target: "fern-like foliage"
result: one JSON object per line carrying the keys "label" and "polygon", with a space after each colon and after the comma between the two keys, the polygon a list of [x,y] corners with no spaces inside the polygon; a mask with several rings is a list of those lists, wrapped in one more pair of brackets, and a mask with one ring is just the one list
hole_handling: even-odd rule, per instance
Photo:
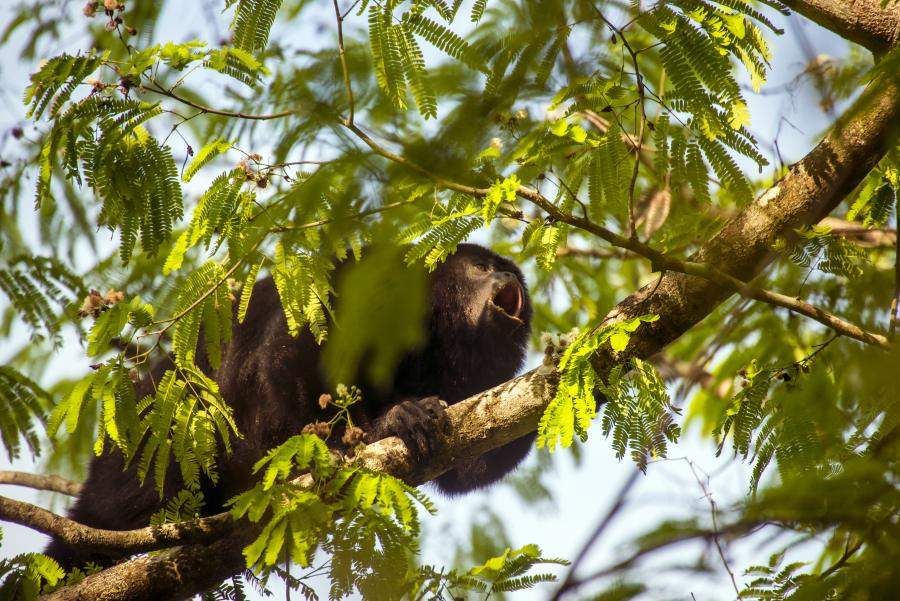
{"label": "fern-like foliage", "polygon": [[161,145],[141,127],[134,128],[132,135],[121,137],[123,132],[110,122],[101,125],[102,135],[97,142],[86,142],[79,147],[83,158],[86,180],[104,202],[99,222],[119,229],[121,237],[120,254],[123,262],[128,263],[139,234],[143,250],[152,255],[168,238],[174,222],[183,216],[183,200],[177,169],[169,148]]}
{"label": "fern-like foliage", "polygon": [[867,256],[863,249],[852,242],[843,237],[832,235],[831,228],[827,226],[814,225],[808,228],[797,231],[798,239],[790,248],[789,257],[792,262],[808,269],[817,269],[824,272],[851,278],[861,275],[863,267],[867,260]]}
{"label": "fern-like foliage", "polygon": [[[195,209],[189,226],[179,237],[174,244],[164,265],[164,272],[169,273],[181,267],[186,253],[195,246],[202,244],[209,250],[214,236],[218,236],[218,240],[211,250],[214,254],[224,240],[228,240],[230,248],[240,250],[243,231],[249,217],[249,211],[252,207],[253,194],[241,191],[246,179],[241,171],[236,170],[219,175],[201,197]],[[199,152],[192,166],[198,161],[209,161],[216,147],[214,142],[213,147],[205,156],[203,151]]]}
{"label": "fern-like foliage", "polygon": [[249,599],[247,596],[241,574],[230,579],[221,583],[213,590],[204,592],[201,596],[202,601],[246,601]]}
{"label": "fern-like foliage", "polygon": [[[425,40],[443,52],[470,66],[477,68],[481,65],[480,58],[459,35],[447,27],[425,16],[418,10],[408,11],[398,18],[394,13],[394,2],[374,2],[368,6],[368,19],[370,47],[378,86],[396,108],[403,109],[407,107],[407,93],[411,92],[420,113],[425,119],[437,116],[437,101],[426,69],[424,57],[416,36]],[[455,10],[438,10],[451,19]]]}
{"label": "fern-like foliage", "polygon": [[592,359],[604,344],[609,344],[613,351],[620,352],[627,348],[631,335],[643,323],[656,321],[657,316],[647,315],[593,330],[584,331],[565,347],[558,364],[560,379],[556,394],[539,422],[537,445],[553,450],[559,445],[569,447],[576,435],[584,442],[587,437],[587,431],[597,412],[598,394],[606,398],[602,423],[604,435],[612,434],[613,446],[620,458],[629,450],[640,469],[645,469],[648,456],[665,456],[668,441],[676,441],[680,431],[671,414],[678,412],[673,408],[660,378],[651,365],[635,359],[632,374],[627,375],[624,365],[615,366],[604,382],[594,370]]}
{"label": "fern-like foliage", "polygon": [[432,214],[422,216],[399,233],[398,238],[400,243],[411,245],[405,257],[407,263],[412,264],[423,259],[427,269],[432,270],[456,250],[457,246],[483,224],[482,209],[470,198],[457,194],[445,205],[438,205]]}
{"label": "fern-like foliage", "polygon": [[847,215],[848,220],[861,221],[865,227],[879,227],[888,222],[896,204],[896,200],[900,191],[900,169],[888,166],[882,169],[876,169],[867,177],[860,193],[851,205]]}
{"label": "fern-like foliage", "polygon": [[217,480],[217,460],[220,444],[224,452],[231,452],[231,436],[240,436],[230,408],[223,399],[215,382],[196,368],[168,370],[158,384],[155,395],[144,399],[136,407],[141,420],[133,430],[132,448],[137,449],[142,440],[137,466],[138,474],[142,481],[152,472],[158,490],[162,496],[168,470],[173,456],[179,468],[181,480],[188,489],[195,490],[199,487],[201,473],[213,481]]}
{"label": "fern-like foliage", "polygon": [[56,117],[84,79],[95,72],[110,55],[106,53],[100,55],[92,54],[81,56],[75,56],[64,54],[54,57],[46,62],[38,72],[32,75],[31,83],[26,90],[24,99],[29,108],[29,117],[38,120],[50,106],[50,118]]}
{"label": "fern-like foliage", "polygon": [[622,458],[628,451],[639,469],[645,471],[649,458],[666,457],[669,442],[677,442],[681,430],[673,418],[680,411],[672,405],[662,379],[651,364],[635,359],[633,369],[629,374],[624,374],[624,368],[620,365],[613,368],[605,384],[600,386],[600,390],[607,400],[603,410],[602,425],[604,435],[612,435],[612,445],[618,458]]}
{"label": "fern-like foliage", "polygon": [[166,523],[175,523],[195,519],[202,516],[202,511],[204,503],[203,495],[199,491],[193,490],[181,490],[173,497],[167,500],[166,504],[151,516],[150,525],[158,525]]}
{"label": "fern-like foliage", "polygon": [[488,591],[492,593],[501,592],[510,592],[528,589],[541,582],[551,582],[556,580],[555,575],[547,573],[528,574],[529,571],[537,565],[547,564],[566,565],[570,564],[567,560],[555,558],[543,558],[540,547],[530,544],[515,550],[506,549],[503,554],[489,559],[482,565],[476,566],[469,570],[468,575],[473,578],[484,581],[488,586]]}
{"label": "fern-like foliage", "polygon": [[154,311],[153,306],[142,301],[140,297],[135,297],[129,301],[116,303],[98,315],[87,337],[88,342],[87,355],[92,356],[98,356],[104,354],[111,348],[111,344],[114,339],[130,340],[130,336],[123,335],[123,330],[129,325],[136,329],[144,327],[150,324]]}
{"label": "fern-like foliage", "polygon": [[65,308],[78,298],[87,294],[87,290],[81,278],[74,273],[58,258],[20,255],[4,261],[5,265],[0,267],[0,290],[6,296],[15,312],[30,328],[34,337],[46,336],[57,343],[61,324],[64,320],[61,314]]}
{"label": "fern-like foliage", "polygon": [[281,6],[283,0],[229,0],[227,6],[233,6],[236,2],[237,8],[231,26],[233,33],[233,43],[238,48],[252,53],[256,53],[265,49],[268,44],[269,35],[277,13]]}
{"label": "fern-like foliage", "polygon": [[99,405],[101,414],[100,425],[94,447],[95,453],[100,454],[104,448],[107,439],[128,456],[133,450],[132,435],[138,423],[135,394],[130,372],[122,362],[114,360],[102,365],[75,384],[68,396],[57,404],[51,413],[47,423],[47,433],[51,438],[55,438],[63,424],[68,435],[75,435],[83,421],[87,412],[92,409],[91,405],[95,403]]}
{"label": "fern-like foliage", "polygon": [[807,566],[807,562],[790,562],[783,566],[784,552],[772,554],[767,564],[750,566],[744,573],[752,579],[741,592],[740,598],[761,601],[783,601],[794,598],[798,587],[814,578],[812,575],[799,571]]}
{"label": "fern-like foliage", "polygon": [[[301,566],[308,566],[315,550],[320,547],[332,553],[332,595],[346,583],[352,588],[366,579],[359,572],[353,574],[355,557],[370,556],[367,560],[379,563],[372,554],[381,544],[381,554],[398,553],[405,558],[406,549],[414,548],[419,526],[415,503],[433,512],[432,504],[419,491],[389,476],[353,468],[342,468],[336,464],[327,445],[315,435],[304,434],[295,436],[271,451],[253,467],[262,476],[257,486],[229,501],[234,518],[245,517],[254,522],[266,519],[262,532],[244,551],[248,565],[269,568],[287,556]],[[301,487],[290,480],[293,476],[308,471],[316,485],[313,489]],[[350,572],[342,576],[344,561]]]}
{"label": "fern-like foliage", "polygon": [[202,267],[190,274],[179,287],[179,293],[175,308],[176,313],[172,343],[176,364],[185,369],[190,369],[195,363],[201,328],[203,333],[203,348],[210,363],[214,368],[218,368],[221,362],[221,347],[231,339],[232,329],[232,309],[233,299],[227,284],[224,269],[217,262],[207,262]]}
{"label": "fern-like foliage", "polygon": [[49,394],[35,382],[11,366],[0,365],[0,439],[11,462],[20,456],[23,441],[34,456],[40,452],[40,439],[34,427],[35,421],[42,422],[49,404]]}
{"label": "fern-like foliage", "polygon": [[334,267],[333,263],[305,252],[288,252],[282,243],[275,248],[274,264],[271,273],[281,300],[287,323],[288,329],[292,336],[297,336],[303,327],[308,327],[319,343],[323,342],[328,334],[326,312],[331,312],[331,301],[332,285],[330,281],[330,274]]}
{"label": "fern-like foliage", "polygon": [[0,598],[27,601],[35,601],[46,589],[54,586],[64,578],[65,572],[56,561],[44,555],[37,553],[27,553],[0,560]]}

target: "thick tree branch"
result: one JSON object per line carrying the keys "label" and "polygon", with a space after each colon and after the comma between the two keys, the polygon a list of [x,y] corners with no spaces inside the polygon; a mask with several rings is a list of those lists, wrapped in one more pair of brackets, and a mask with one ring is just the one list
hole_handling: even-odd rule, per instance
{"label": "thick tree branch", "polygon": [[[900,113],[897,88],[889,81],[852,111],[852,118],[835,129],[778,183],[731,220],[693,259],[699,262],[714,262],[723,273],[744,279],[754,277],[771,259],[770,247],[778,237],[801,225],[818,222],[839,204],[883,155]],[[448,413],[453,428],[442,451],[427,465],[417,464],[399,439],[389,438],[368,446],[358,459],[364,466],[396,475],[412,485],[428,481],[450,468],[456,461],[473,458],[535,430],[540,417],[555,393],[557,378],[554,369],[544,366],[449,408]],[[186,596],[206,588],[243,568],[241,548],[247,541],[248,532],[238,531],[208,546],[192,545],[125,562],[45,597],[49,600],[98,599],[137,599]],[[667,273],[657,285],[648,286],[623,300],[610,314],[611,319],[625,319],[649,313],[659,314],[660,319],[637,330],[625,355],[649,358],[704,318],[733,292],[704,278],[678,273]],[[598,357],[595,365],[602,375],[625,356],[613,357],[611,352]]]}
{"label": "thick tree branch", "polygon": [[48,535],[54,536],[69,545],[85,549],[105,551],[111,550],[134,553],[167,548],[185,541],[202,542],[210,542],[227,533],[232,523],[230,515],[226,513],[187,522],[167,524],[128,531],[115,531],[92,528],[55,514],[38,506],[0,496],[0,520],[21,524]]}
{"label": "thick tree branch", "polygon": [[71,481],[56,475],[40,475],[16,471],[5,471],[0,471],[0,484],[14,485],[26,487],[38,490],[42,490],[61,493],[72,496],[77,496],[81,491],[81,484],[77,482]]}
{"label": "thick tree branch", "polygon": [[849,40],[861,45],[876,54],[895,46],[900,42],[900,2],[889,0],[882,9],[882,0],[782,0],[784,4],[805,17]]}

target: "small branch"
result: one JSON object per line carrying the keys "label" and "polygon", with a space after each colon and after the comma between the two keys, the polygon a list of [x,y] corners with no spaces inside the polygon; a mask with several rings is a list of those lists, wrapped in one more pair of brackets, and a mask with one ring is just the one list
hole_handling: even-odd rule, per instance
{"label": "small branch", "polygon": [[16,471],[0,471],[0,484],[21,486],[39,490],[62,493],[71,496],[76,496],[80,494],[82,486],[80,483],[69,480],[56,475],[42,475]]}
{"label": "small branch", "polygon": [[825,310],[799,299],[753,286],[705,264],[672,260],[672,264],[666,264],[667,268],[691,275],[696,275],[708,279],[745,297],[788,309],[808,317],[824,325],[845,336],[885,349],[891,348],[889,340],[883,335],[868,331]]}
{"label": "small branch", "polygon": [[608,576],[618,574],[631,567],[642,558],[658,550],[675,545],[697,539],[710,540],[717,536],[726,535],[745,534],[764,524],[759,522],[738,522],[710,531],[703,530],[683,533],[666,540],[661,540],[650,543],[642,547],[624,559],[606,568],[597,571],[585,577],[571,582],[565,592],[569,592]]}
{"label": "small branch", "polygon": [[229,512],[185,522],[166,524],[127,531],[117,531],[92,528],[28,503],[0,497],[0,520],[16,523],[55,537],[66,544],[81,549],[121,552],[127,554],[156,550],[186,543],[212,542],[232,530],[233,522]]}
{"label": "small branch", "polygon": [[343,23],[344,17],[341,13],[338,4],[338,0],[333,0],[333,3],[337,25],[338,39],[339,56],[341,64],[344,82],[348,98],[349,112],[347,119],[347,124],[353,124],[354,120],[354,97],[352,89],[348,66],[345,53],[343,31]]}
{"label": "small branch", "polygon": [[820,574],[819,577],[822,581],[841,568],[860,550],[864,543],[862,539],[847,547],[841,557],[831,566]]}
{"label": "small branch", "polygon": [[[897,236],[895,231],[895,290],[890,309],[889,339],[893,340],[896,334],[898,321],[900,321],[900,236]],[[900,225],[900,194],[895,198],[895,218]]]}
{"label": "small branch", "polygon": [[867,228],[861,224],[834,217],[827,217],[821,221],[820,225],[829,227],[832,235],[843,237],[863,247],[870,248],[887,248],[894,247],[897,242],[897,230],[893,228]]}
{"label": "small branch", "polygon": [[710,476],[704,472],[707,483],[702,480],[697,472],[697,469],[703,470],[699,468],[689,458],[684,457],[693,475],[709,504],[713,529],[713,535],[712,539],[714,543],[722,563],[726,571],[729,576],[737,597],[735,598],[740,598],[741,592],[733,572],[728,562],[723,548],[721,543],[718,522],[718,508],[707,485]]}
{"label": "small branch", "polygon": [[565,592],[572,586],[575,581],[574,575],[576,570],[586,557],[589,550],[599,538],[614,518],[625,505],[625,501],[630,491],[636,483],[638,478],[641,474],[640,470],[635,469],[616,495],[614,502],[583,545],[570,566],[566,578],[559,586],[550,601],[558,601]]}
{"label": "small branch", "polygon": [[629,259],[642,258],[640,255],[627,251],[615,248],[593,248],[587,249],[567,246],[558,248],[556,254],[557,258],[568,257],[575,257],[597,259],[618,259],[622,260]]}
{"label": "small branch", "polygon": [[181,103],[196,109],[203,113],[216,115],[233,118],[248,120],[257,120],[261,121],[278,119],[293,115],[298,112],[296,109],[283,111],[277,113],[265,114],[255,114],[217,109],[208,106],[202,105],[176,93],[172,90],[166,90],[161,85],[154,81],[152,86],[146,86],[142,89],[153,93],[168,97]]}

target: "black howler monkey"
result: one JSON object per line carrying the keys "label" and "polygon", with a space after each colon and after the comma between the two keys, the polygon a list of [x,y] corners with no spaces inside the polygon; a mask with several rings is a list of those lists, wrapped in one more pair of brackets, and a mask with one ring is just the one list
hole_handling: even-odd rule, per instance
{"label": "black howler monkey", "polygon": [[[531,305],[522,274],[514,263],[478,245],[464,244],[430,275],[425,343],[399,361],[389,388],[369,386],[363,377],[357,384],[364,394],[357,420],[370,442],[393,434],[402,438],[414,454],[426,458],[444,419],[443,408],[512,378],[522,366],[530,333]],[[235,325],[232,340],[224,350],[221,367],[212,374],[232,411],[242,438],[233,440],[233,453],[219,457],[219,483],[203,488],[208,513],[220,511],[227,499],[253,485],[251,468],[266,452],[302,430],[304,425],[326,418],[318,403],[319,395],[328,391],[321,362],[321,349],[307,329],[296,338],[289,335],[274,282],[269,277],[256,283],[244,322]],[[83,490],[69,512],[71,519],[96,528],[123,530],[146,526],[152,514],[163,504],[152,482],[139,485],[134,466],[126,467],[119,451],[109,451],[92,460]],[[435,481],[439,490],[455,495],[495,482],[514,468],[528,454],[534,435],[527,435],[441,476]],[[84,553],[53,540],[46,552],[67,567],[93,561],[109,563],[112,557]],[[182,486],[178,469],[170,469],[164,489],[164,497],[175,495]],[[138,395],[153,392],[149,381],[157,381],[169,364],[155,367],[157,377],[140,382]]]}

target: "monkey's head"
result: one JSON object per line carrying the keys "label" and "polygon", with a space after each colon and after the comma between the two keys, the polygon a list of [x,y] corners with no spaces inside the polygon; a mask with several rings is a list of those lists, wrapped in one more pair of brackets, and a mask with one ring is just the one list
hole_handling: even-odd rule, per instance
{"label": "monkey's head", "polygon": [[463,394],[471,394],[470,385],[478,381],[477,390],[483,390],[511,378],[520,368],[524,360],[530,333],[532,309],[525,282],[520,269],[511,261],[483,247],[472,244],[460,244],[456,252],[435,270],[430,279],[430,314],[431,343],[439,346],[442,354],[449,354],[453,361],[448,367],[466,372]]}

